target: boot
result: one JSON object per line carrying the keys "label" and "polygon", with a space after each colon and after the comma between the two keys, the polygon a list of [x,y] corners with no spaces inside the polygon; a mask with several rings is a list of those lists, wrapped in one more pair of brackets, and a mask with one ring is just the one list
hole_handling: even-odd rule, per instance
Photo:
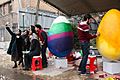
{"label": "boot", "polygon": [[19,65],[23,62],[19,61],[18,65]]}
{"label": "boot", "polygon": [[17,68],[17,62],[13,62],[16,64],[11,68]]}
{"label": "boot", "polygon": [[24,63],[22,61],[22,67],[24,67]]}

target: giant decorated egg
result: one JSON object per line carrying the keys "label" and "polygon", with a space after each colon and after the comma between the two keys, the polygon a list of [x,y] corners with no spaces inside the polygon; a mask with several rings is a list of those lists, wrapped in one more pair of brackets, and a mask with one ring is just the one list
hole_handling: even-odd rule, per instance
{"label": "giant decorated egg", "polygon": [[112,9],[108,11],[104,16],[100,23],[99,28],[98,26],[98,31],[100,34],[99,38],[98,36],[96,43],[97,41],[97,47],[101,55],[106,58],[113,61],[118,60],[120,60],[120,11],[115,9]]}
{"label": "giant decorated egg", "polygon": [[56,56],[59,57],[66,57],[71,51],[73,47],[73,36],[72,27],[69,21],[63,16],[60,16],[56,18],[53,22],[48,32],[48,47],[51,53]]}

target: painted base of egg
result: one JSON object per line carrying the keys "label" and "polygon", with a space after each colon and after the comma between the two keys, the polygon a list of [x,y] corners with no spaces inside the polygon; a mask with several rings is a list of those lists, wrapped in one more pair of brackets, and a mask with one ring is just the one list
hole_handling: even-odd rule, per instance
{"label": "painted base of egg", "polygon": [[120,73],[120,62],[113,62],[107,61],[103,61],[103,71],[108,73],[111,74],[115,74]]}
{"label": "painted base of egg", "polygon": [[63,58],[59,58],[54,60],[55,66],[57,68],[67,68],[68,66],[67,59]]}

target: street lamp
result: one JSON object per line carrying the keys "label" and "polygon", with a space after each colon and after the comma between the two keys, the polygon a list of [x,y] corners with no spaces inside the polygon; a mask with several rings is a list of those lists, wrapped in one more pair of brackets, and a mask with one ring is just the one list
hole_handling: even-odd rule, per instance
{"label": "street lamp", "polygon": [[24,25],[24,19],[25,13],[22,13],[23,21],[23,31],[25,26]]}

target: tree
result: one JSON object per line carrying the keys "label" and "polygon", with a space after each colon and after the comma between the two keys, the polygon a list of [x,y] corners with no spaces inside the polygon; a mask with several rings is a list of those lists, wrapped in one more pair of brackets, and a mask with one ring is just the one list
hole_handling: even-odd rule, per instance
{"label": "tree", "polygon": [[35,22],[36,25],[38,21],[39,12],[38,14],[39,9],[40,1],[40,0],[37,1],[36,11]]}
{"label": "tree", "polygon": [[77,25],[78,24],[72,23],[72,28],[74,36],[74,40],[73,45],[74,43],[73,48],[76,50],[80,49],[80,43],[78,38],[78,34]]}

